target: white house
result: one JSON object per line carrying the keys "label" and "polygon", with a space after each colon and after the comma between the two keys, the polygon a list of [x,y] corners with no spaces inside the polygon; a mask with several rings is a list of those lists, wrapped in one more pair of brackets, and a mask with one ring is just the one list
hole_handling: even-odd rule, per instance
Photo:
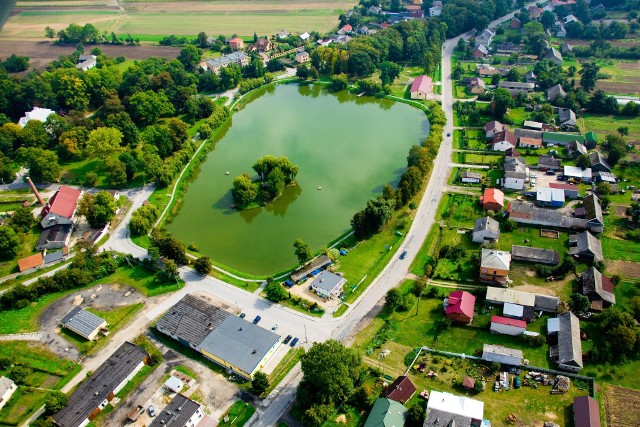
{"label": "white house", "polygon": [[[475,425],[479,426],[483,423],[484,411],[484,402],[472,399],[462,396],[457,396],[450,393],[437,391],[431,391],[428,401],[426,419],[423,426],[450,426]],[[460,423],[461,419],[465,419],[465,424]]]}
{"label": "white house", "polygon": [[7,403],[13,394],[17,389],[16,383],[10,379],[6,377],[2,376],[0,379],[0,410]]}
{"label": "white house", "polygon": [[320,273],[313,281],[311,285],[312,289],[318,295],[324,298],[337,298],[342,293],[342,289],[347,280],[342,277],[326,270]]}
{"label": "white house", "polygon": [[505,189],[516,190],[523,190],[527,178],[529,173],[529,170],[524,161],[517,157],[505,156],[503,168],[505,172],[503,186]]}
{"label": "white house", "polygon": [[515,319],[494,315],[491,318],[491,322],[490,329],[491,333],[510,335],[516,336],[521,335],[526,331],[526,322],[522,320]]}
{"label": "white house", "polygon": [[302,41],[305,41],[310,38],[310,34],[307,32],[302,33],[300,36],[299,36]]}
{"label": "white house", "polygon": [[31,112],[25,112],[25,116],[19,119],[18,125],[23,127],[31,120],[36,120],[40,121],[44,123],[50,114],[54,114],[54,111],[49,109],[44,108],[34,107]]}

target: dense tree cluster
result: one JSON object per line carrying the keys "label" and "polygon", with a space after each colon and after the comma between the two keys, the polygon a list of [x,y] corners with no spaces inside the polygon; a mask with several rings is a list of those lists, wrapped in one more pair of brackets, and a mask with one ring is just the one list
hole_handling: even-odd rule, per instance
{"label": "dense tree cluster", "polygon": [[78,203],[78,214],[84,216],[92,227],[97,228],[102,227],[113,219],[115,216],[117,208],[117,204],[112,194],[106,191],[101,191],[95,194],[85,193]]}
{"label": "dense tree cluster", "polygon": [[155,206],[149,204],[140,207],[132,213],[129,224],[129,230],[133,236],[139,236],[147,234],[150,231],[158,217],[159,213]]}
{"label": "dense tree cluster", "polygon": [[637,354],[640,346],[640,328],[633,316],[639,313],[630,313],[614,306],[604,310],[597,318],[595,323],[597,332],[593,337],[597,342],[589,352],[588,356],[590,360],[598,362],[618,362]]}
{"label": "dense tree cluster", "polygon": [[270,155],[259,158],[253,166],[254,171],[258,174],[258,179],[254,182],[248,174],[243,174],[235,178],[233,182],[232,194],[235,204],[241,209],[245,208],[253,204],[259,204],[271,202],[281,195],[287,185],[291,185],[294,181],[299,169],[297,165],[293,165],[287,157],[277,157]]}

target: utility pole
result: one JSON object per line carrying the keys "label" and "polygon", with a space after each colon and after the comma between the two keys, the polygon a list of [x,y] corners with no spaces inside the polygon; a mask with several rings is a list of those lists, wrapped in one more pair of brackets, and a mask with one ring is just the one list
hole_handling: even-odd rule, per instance
{"label": "utility pole", "polygon": [[307,332],[306,328],[306,324],[303,324],[305,333],[305,343],[308,343]]}

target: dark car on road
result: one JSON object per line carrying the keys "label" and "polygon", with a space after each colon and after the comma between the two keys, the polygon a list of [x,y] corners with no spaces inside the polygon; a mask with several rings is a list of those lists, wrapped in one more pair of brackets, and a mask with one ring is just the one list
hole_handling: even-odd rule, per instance
{"label": "dark car on road", "polygon": [[148,412],[150,417],[154,417],[156,416],[155,409],[153,405],[150,405],[148,408]]}
{"label": "dark car on road", "polygon": [[290,346],[293,347],[297,344],[298,340],[298,338],[294,338],[291,342]]}
{"label": "dark car on road", "polygon": [[403,251],[400,256],[399,258],[402,260],[404,260],[407,254],[407,251]]}
{"label": "dark car on road", "polygon": [[289,342],[292,338],[291,334],[290,336],[289,334],[284,340],[284,344],[288,344]]}
{"label": "dark car on road", "polygon": [[259,315],[255,317],[253,321],[253,324],[258,324],[258,323],[261,319],[261,315],[260,317]]}
{"label": "dark car on road", "polygon": [[246,316],[246,314],[244,313],[242,313],[238,316],[241,318],[245,318]]}

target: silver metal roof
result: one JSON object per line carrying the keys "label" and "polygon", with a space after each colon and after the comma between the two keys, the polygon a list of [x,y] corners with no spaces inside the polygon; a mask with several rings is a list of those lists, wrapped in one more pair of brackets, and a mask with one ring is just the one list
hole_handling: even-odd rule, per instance
{"label": "silver metal roof", "polygon": [[75,307],[61,319],[62,326],[75,332],[86,338],[106,323],[106,321],[100,317],[79,307]]}

